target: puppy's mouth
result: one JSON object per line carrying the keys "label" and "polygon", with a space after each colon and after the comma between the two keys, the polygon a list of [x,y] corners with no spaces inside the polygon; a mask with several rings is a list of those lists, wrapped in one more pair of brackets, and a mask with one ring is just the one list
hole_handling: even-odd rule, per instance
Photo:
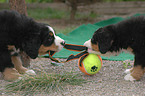
{"label": "puppy's mouth", "polygon": [[87,51],[90,52],[96,52],[94,49],[90,48],[89,47]]}
{"label": "puppy's mouth", "polygon": [[[45,53],[49,53],[50,51],[50,54],[53,54],[60,51],[60,50],[55,51],[53,50],[49,50]],[[62,48],[61,49],[65,46],[65,42],[62,42],[60,43]]]}
{"label": "puppy's mouth", "polygon": [[100,55],[101,53],[100,52],[95,50],[91,48],[88,48],[87,52],[90,53],[96,54]]}
{"label": "puppy's mouth", "polygon": [[88,51],[89,52],[94,51],[96,51],[91,48],[88,48],[87,52]]}
{"label": "puppy's mouth", "polygon": [[58,51],[54,51],[48,50],[47,53],[52,56]]}
{"label": "puppy's mouth", "polygon": [[64,41],[60,43],[64,48],[65,45],[65,41]]}

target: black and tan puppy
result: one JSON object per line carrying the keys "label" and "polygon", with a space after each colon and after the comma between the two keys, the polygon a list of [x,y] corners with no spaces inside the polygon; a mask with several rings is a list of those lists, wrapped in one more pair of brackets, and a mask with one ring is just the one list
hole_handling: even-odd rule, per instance
{"label": "black and tan puppy", "polygon": [[28,69],[23,67],[19,55],[19,50],[24,52],[33,59],[35,59],[38,55],[39,54],[45,54],[49,51],[47,50],[54,51],[59,51],[63,48],[62,43],[64,43],[64,40],[59,37],[55,35],[53,28],[45,24],[35,22],[33,19],[26,16],[22,15],[15,11],[2,10],[4,11],[0,11],[0,61],[1,59],[0,66],[0,73],[1,71],[4,76],[4,79],[7,80],[14,80],[19,78],[20,74],[28,73],[30,74],[34,74],[36,73],[32,70],[28,70]]}
{"label": "black and tan puppy", "polygon": [[126,50],[134,54],[135,56],[134,67],[131,69],[127,69],[125,72],[128,74],[125,76],[125,80],[129,80],[131,81],[136,80],[140,80],[143,75],[144,75],[145,71],[145,18],[144,16],[141,16],[137,17],[133,17],[129,19],[122,21],[116,24],[106,26],[102,28],[99,28],[94,34],[91,39],[85,42],[84,45],[88,47],[88,52],[106,56],[110,56],[111,54],[116,55],[125,49]]}

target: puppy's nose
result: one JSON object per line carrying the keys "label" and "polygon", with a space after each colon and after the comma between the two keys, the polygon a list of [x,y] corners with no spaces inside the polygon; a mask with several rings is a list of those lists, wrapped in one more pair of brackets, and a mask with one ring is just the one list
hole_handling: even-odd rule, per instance
{"label": "puppy's nose", "polygon": [[60,44],[63,46],[65,46],[65,41],[62,41]]}

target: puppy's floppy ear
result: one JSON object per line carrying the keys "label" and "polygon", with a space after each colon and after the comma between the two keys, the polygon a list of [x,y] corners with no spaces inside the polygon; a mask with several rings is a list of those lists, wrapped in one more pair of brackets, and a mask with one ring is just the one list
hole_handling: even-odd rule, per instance
{"label": "puppy's floppy ear", "polygon": [[41,43],[40,38],[37,36],[34,35],[30,37],[26,39],[28,40],[24,39],[26,40],[22,43],[22,47],[24,51],[25,51],[27,55],[31,57],[33,59],[35,59],[38,55],[38,51],[40,47]]}
{"label": "puppy's floppy ear", "polygon": [[105,54],[110,48],[111,47],[114,40],[113,41],[114,35],[112,31],[113,31],[111,28],[111,26],[108,26],[104,28],[103,27],[100,31],[99,29],[97,33],[96,31],[97,36],[99,49],[102,54]]}

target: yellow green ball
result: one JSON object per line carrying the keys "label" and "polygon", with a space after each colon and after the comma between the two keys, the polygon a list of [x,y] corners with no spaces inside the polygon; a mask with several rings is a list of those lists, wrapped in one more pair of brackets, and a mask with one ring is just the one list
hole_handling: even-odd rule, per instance
{"label": "yellow green ball", "polygon": [[100,71],[100,70],[102,66],[102,60],[100,56],[95,54],[87,54],[89,55],[85,55],[80,58],[78,64],[79,68],[83,73],[87,75],[91,75],[95,74]]}

